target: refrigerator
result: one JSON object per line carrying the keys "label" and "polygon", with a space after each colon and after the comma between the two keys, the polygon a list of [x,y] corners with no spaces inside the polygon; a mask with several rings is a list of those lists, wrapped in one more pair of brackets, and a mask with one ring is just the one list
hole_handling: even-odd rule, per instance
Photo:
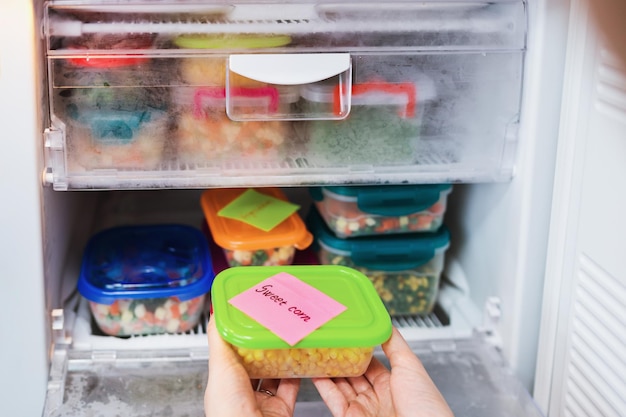
{"label": "refrigerator", "polygon": [[[626,284],[623,259],[626,202],[619,191],[624,172],[624,123],[626,80],[619,60],[605,41],[587,2],[578,0],[414,2],[243,1],[233,2],[154,1],[4,0],[0,6],[0,115],[3,127],[1,237],[2,261],[0,271],[4,309],[1,321],[0,398],[4,414],[18,416],[196,416],[200,416],[209,354],[204,323],[186,333],[127,338],[106,337],[95,330],[84,301],[75,292],[84,245],[95,232],[112,225],[175,221],[201,227],[200,193],[207,188],[278,186],[306,212],[312,203],[309,186],[453,183],[444,219],[451,236],[435,315],[395,318],[393,323],[408,340],[457,416],[492,415],[531,416],[626,416]],[[420,141],[405,154],[386,147],[390,140],[364,146],[373,160],[353,162],[340,153],[328,156],[297,145],[302,133],[296,129],[288,156],[212,162],[197,148],[187,156],[205,159],[181,163],[177,155],[151,166],[122,166],[123,153],[112,166],[87,166],[103,159],[76,160],[91,150],[71,141],[81,136],[80,117],[68,111],[63,90],[92,86],[93,78],[72,79],[69,63],[95,61],[113,67],[122,54],[125,59],[152,58],[160,69],[140,75],[131,89],[147,81],[148,90],[162,88],[151,76],[170,77],[170,66],[186,59],[219,57],[227,80],[220,90],[229,118],[242,123],[265,121],[312,125],[345,124],[347,113],[360,105],[356,87],[371,74],[400,74],[419,87]],[[290,87],[328,87],[317,81],[330,78],[340,110],[323,105],[321,111],[296,106],[255,115],[237,104],[236,74],[252,74],[282,88],[271,90],[293,105]],[[210,34],[217,32],[289,35],[300,42],[295,50],[280,42],[250,54],[239,51],[172,47],[170,34]],[[155,50],[71,48],[65,41],[115,33],[119,42],[148,31],[160,42]],[[311,385],[304,381],[295,411],[298,416],[330,416]],[[187,83],[164,82],[168,94],[184,92]],[[172,101],[190,103],[186,94],[172,94]],[[312,88],[310,98],[328,97]]]}

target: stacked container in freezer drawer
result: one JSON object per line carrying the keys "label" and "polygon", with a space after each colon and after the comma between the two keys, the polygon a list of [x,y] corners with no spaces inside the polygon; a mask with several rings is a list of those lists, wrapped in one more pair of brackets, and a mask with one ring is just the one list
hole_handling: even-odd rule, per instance
{"label": "stacked container in freezer drawer", "polygon": [[310,192],[315,202],[307,219],[307,224],[314,235],[320,264],[349,266],[363,272],[373,283],[390,315],[426,314],[431,313],[436,303],[445,254],[450,242],[449,232],[443,222],[448,196],[452,187],[448,185],[427,184],[411,186],[346,186],[311,188]]}

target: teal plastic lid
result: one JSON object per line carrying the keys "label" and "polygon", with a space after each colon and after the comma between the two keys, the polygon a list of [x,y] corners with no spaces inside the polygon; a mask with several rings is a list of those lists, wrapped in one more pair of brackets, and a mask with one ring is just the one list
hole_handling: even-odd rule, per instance
{"label": "teal plastic lid", "polygon": [[318,245],[323,245],[332,250],[350,257],[356,266],[363,267],[373,270],[392,271],[398,271],[416,268],[430,261],[436,254],[446,250],[449,246],[450,236],[449,230],[444,224],[436,232],[422,232],[343,238],[336,236],[328,227],[315,207],[311,207],[306,221],[307,227],[314,236],[314,250]]}
{"label": "teal plastic lid", "polygon": [[[212,307],[217,328],[223,339],[236,346],[253,349],[374,347],[388,340],[392,331],[391,319],[372,283],[366,276],[352,268],[332,265],[292,265],[290,266],[249,266],[228,268],[219,273],[214,280],[211,291]],[[310,285],[348,308],[308,335],[295,345],[291,346],[267,328],[229,303],[231,298],[253,287],[268,278],[284,271]]]}
{"label": "teal plastic lid", "polygon": [[393,185],[371,186],[335,186],[310,188],[310,193],[316,201],[321,201],[326,193],[331,193],[340,199],[344,198],[348,201],[356,201],[359,208],[362,212],[386,216],[401,216],[419,212],[428,208],[438,202],[442,195],[450,193],[452,189],[452,184],[420,184],[418,185]]}

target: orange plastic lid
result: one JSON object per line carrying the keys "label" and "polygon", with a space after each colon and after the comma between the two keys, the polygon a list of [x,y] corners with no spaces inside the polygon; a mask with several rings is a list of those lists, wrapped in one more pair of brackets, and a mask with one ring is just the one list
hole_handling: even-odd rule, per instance
{"label": "orange plastic lid", "polygon": [[[307,230],[303,221],[297,212],[291,215],[268,232],[241,221],[234,219],[218,216],[219,211],[247,190],[246,188],[220,188],[207,190],[201,195],[201,205],[207,222],[214,240],[220,247],[230,250],[257,250],[292,245],[298,249],[305,249],[313,242],[313,235]],[[255,191],[286,201],[289,201],[279,188],[260,188]]]}

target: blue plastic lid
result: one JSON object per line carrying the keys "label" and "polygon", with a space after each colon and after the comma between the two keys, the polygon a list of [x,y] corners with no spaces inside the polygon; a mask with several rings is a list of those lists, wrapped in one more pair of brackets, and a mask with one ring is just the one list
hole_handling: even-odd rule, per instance
{"label": "blue plastic lid", "polygon": [[100,142],[107,143],[124,144],[132,142],[140,129],[147,123],[154,122],[166,114],[161,111],[137,110],[104,110],[100,109],[88,110],[83,109],[79,110],[77,106],[73,104],[68,107],[68,112],[72,118],[82,123],[86,124],[90,127],[93,137]]}
{"label": "blue plastic lid", "polygon": [[328,227],[315,207],[311,207],[310,211],[307,217],[307,226],[316,239],[314,245],[324,245],[337,252],[343,252],[349,256],[356,266],[364,267],[373,270],[398,271],[416,268],[428,262],[439,252],[448,249],[450,237],[447,227],[443,224],[436,232],[422,232],[387,235],[352,237],[348,239],[337,237]]}
{"label": "blue plastic lid", "polygon": [[189,226],[181,225],[143,225],[118,227],[102,231],[91,238],[84,252],[78,284],[78,291],[88,300],[102,304],[112,304],[116,299],[125,298],[144,299],[177,296],[182,302],[209,292],[214,278],[208,244],[201,231]]}
{"label": "blue plastic lid", "polygon": [[309,189],[312,196],[316,201],[321,201],[325,190],[338,195],[356,200],[357,205],[362,212],[386,216],[401,216],[423,211],[438,202],[442,195],[451,192],[452,184],[420,184],[418,185],[393,185],[371,186],[340,186],[318,187]]}

